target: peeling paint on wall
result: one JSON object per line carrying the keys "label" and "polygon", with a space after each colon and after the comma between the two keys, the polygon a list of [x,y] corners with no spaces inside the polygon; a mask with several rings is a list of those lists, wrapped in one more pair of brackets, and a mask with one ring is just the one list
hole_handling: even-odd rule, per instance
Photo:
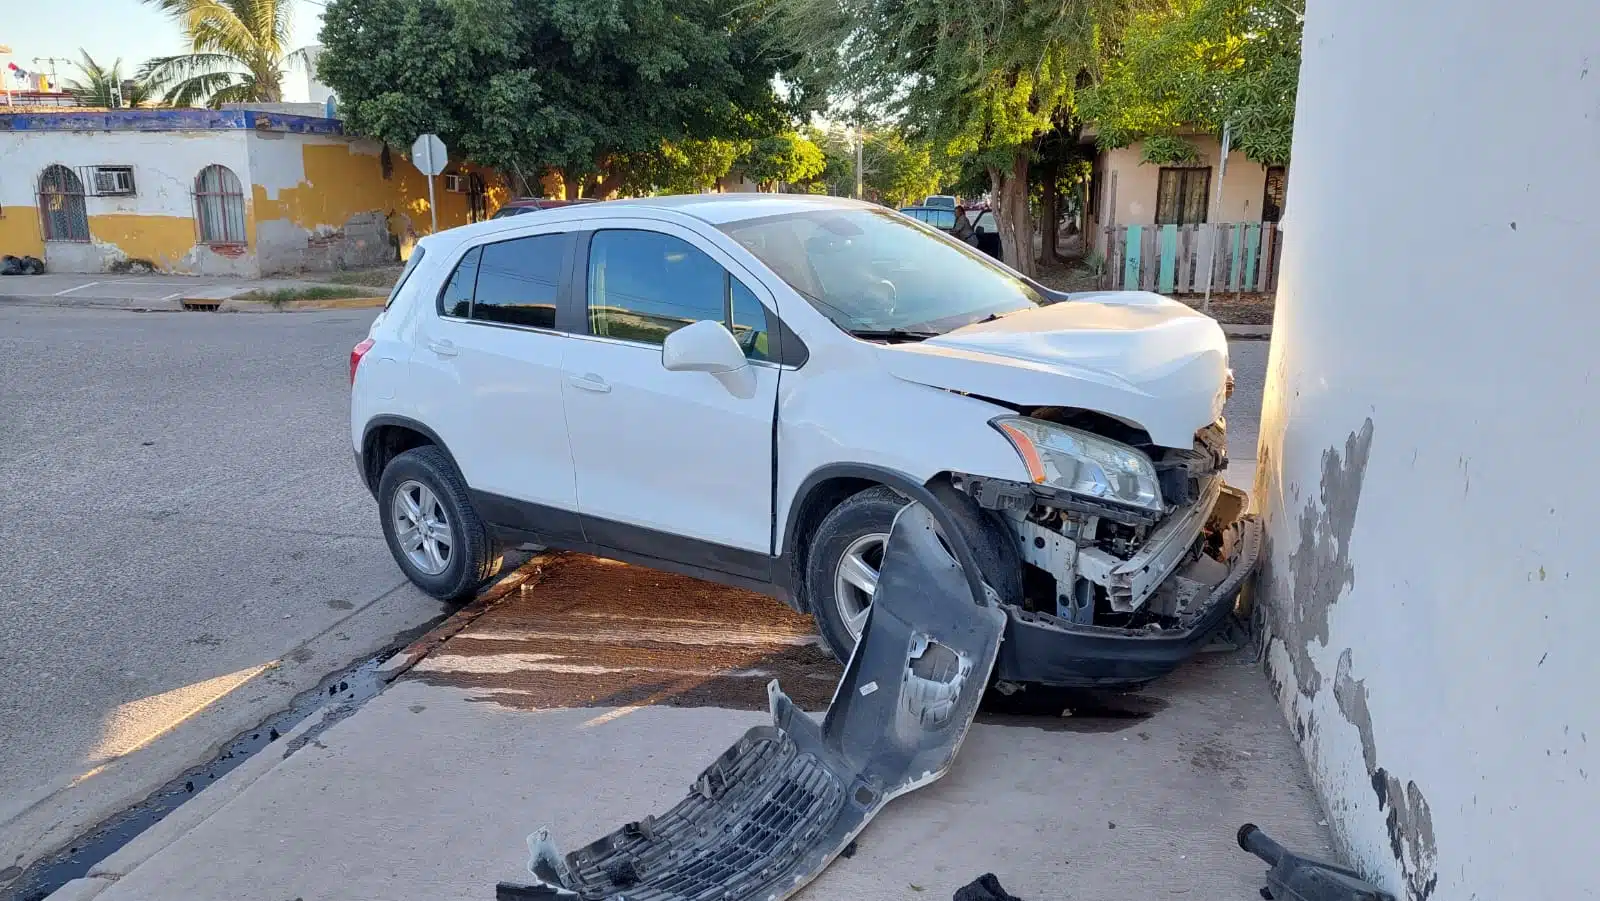
{"label": "peeling paint on wall", "polygon": [[[255,111],[158,110],[79,114],[0,115],[0,253],[40,256],[53,271],[104,272],[147,266],[164,272],[243,276],[378,265],[407,257],[418,236],[432,229],[428,180],[401,154],[391,152],[385,166],[382,143],[342,136],[338,121]],[[71,168],[91,188],[91,166],[132,166],[136,188],[132,194],[97,197],[89,190],[83,199],[89,242],[44,241],[35,205],[39,174],[50,164]],[[244,242],[224,245],[201,244],[195,220],[197,175],[211,164],[228,168],[242,187]],[[476,210],[471,195],[446,189],[444,178],[434,179],[439,229],[449,228],[492,213],[507,197],[504,179],[489,171],[458,165],[452,171],[476,175],[483,187]]]}
{"label": "peeling paint on wall", "polygon": [[[257,241],[263,272],[370,265],[405,257],[418,235],[431,227],[427,178],[400,154],[392,154],[388,178],[381,160],[382,144],[370,141],[253,135],[250,141],[251,177]],[[440,229],[468,223],[471,213],[467,195],[445,190],[442,177],[434,183]],[[505,195],[498,178],[487,176],[485,212],[492,211]]]}
{"label": "peeling paint on wall", "polygon": [[[145,129],[89,131],[67,128],[36,130],[0,130],[0,204],[6,212],[0,220],[0,232],[7,244],[32,245],[32,254],[43,257],[51,271],[98,273],[146,262],[160,271],[190,274],[255,275],[254,256],[229,257],[197,243],[193,191],[196,176],[208,165],[224,165],[242,179],[247,178],[246,134],[238,130],[173,130],[158,132]],[[87,189],[92,188],[90,167],[106,165],[132,166],[135,191],[130,195],[96,196],[89,190],[82,201],[90,242],[43,241],[35,193],[41,171],[54,163],[71,169]],[[158,116],[141,119],[144,124],[168,122],[170,117]]]}
{"label": "peeling paint on wall", "polygon": [[[1416,781],[1403,782],[1381,766],[1365,682],[1354,675],[1353,649],[1341,649],[1332,679],[1321,670],[1317,661],[1328,656],[1330,613],[1357,581],[1350,548],[1374,435],[1374,424],[1370,417],[1339,446],[1327,448],[1322,455],[1317,495],[1305,501],[1297,516],[1298,544],[1287,553],[1285,572],[1272,565],[1277,556],[1267,551],[1258,590],[1266,606],[1269,634],[1268,673],[1306,755],[1316,769],[1330,765],[1318,759],[1326,721],[1318,723],[1316,710],[1328,711],[1319,697],[1331,688],[1335,708],[1358,734],[1368,778],[1379,810],[1385,813],[1390,850],[1408,901],[1426,901],[1437,887],[1437,856],[1431,811]],[[1260,489],[1271,506],[1288,505],[1273,462],[1273,444],[1263,446]],[[1298,497],[1298,486],[1291,486],[1290,496]]]}
{"label": "peeling paint on wall", "polygon": [[1274,624],[1274,636],[1283,635],[1294,667],[1295,681],[1302,692],[1315,691],[1322,681],[1310,653],[1310,644],[1327,645],[1329,611],[1343,593],[1354,585],[1355,572],[1349,560],[1349,546],[1373,435],[1373,423],[1369,417],[1359,431],[1349,435],[1342,453],[1335,447],[1325,451],[1322,458],[1322,477],[1318,499],[1308,500],[1299,515],[1299,546],[1289,554],[1290,604]]}

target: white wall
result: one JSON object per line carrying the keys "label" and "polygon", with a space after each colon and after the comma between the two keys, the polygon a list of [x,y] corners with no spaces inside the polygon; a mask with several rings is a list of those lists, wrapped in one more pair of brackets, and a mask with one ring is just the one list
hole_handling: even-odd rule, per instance
{"label": "white wall", "polygon": [[1600,446],[1596,335],[1600,335],[1600,217],[1600,5],[1590,0],[1309,0],[1282,270],[1262,429],[1258,498],[1271,542],[1258,593],[1272,619],[1268,663],[1339,838],[1358,866],[1405,900],[1595,898],[1600,891],[1591,863],[1600,827],[1600,664],[1594,638],[1600,483],[1589,470]]}
{"label": "white wall", "polygon": [[[254,262],[246,256],[220,256],[206,247],[195,247],[193,181],[204,166],[221,163],[234,171],[248,194],[248,172],[244,133],[238,130],[200,130],[159,132],[109,131],[82,132],[52,131],[0,132],[0,204],[9,216],[37,217],[39,175],[52,163],[68,167],[91,187],[80,167],[99,165],[133,165],[137,193],[133,196],[85,197],[85,209],[90,220],[92,243],[49,242],[44,249],[46,261],[56,271],[101,271],[111,265],[131,259],[149,259],[173,271],[215,274],[249,274]],[[36,223],[29,234],[38,236]]]}

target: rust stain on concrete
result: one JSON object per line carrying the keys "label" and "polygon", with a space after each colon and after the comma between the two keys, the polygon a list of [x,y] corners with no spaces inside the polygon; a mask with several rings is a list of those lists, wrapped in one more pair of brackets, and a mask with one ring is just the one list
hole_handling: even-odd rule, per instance
{"label": "rust stain on concrete", "polygon": [[535,584],[511,593],[416,665],[407,676],[427,683],[476,690],[475,699],[521,709],[655,705],[761,710],[767,706],[766,681],[777,677],[791,697],[808,710],[826,709],[841,670],[816,640],[813,621],[770,598],[733,588],[580,555],[561,555],[550,562]]}

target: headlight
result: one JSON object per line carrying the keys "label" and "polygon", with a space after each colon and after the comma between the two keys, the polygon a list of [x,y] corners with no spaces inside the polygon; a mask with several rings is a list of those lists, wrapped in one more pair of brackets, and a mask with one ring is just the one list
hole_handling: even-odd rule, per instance
{"label": "headlight", "polygon": [[1162,509],[1162,500],[1154,465],[1148,456],[1135,448],[1084,431],[1025,417],[1002,417],[992,422],[1011,442],[1022,458],[1033,481],[1083,496],[1154,510]]}

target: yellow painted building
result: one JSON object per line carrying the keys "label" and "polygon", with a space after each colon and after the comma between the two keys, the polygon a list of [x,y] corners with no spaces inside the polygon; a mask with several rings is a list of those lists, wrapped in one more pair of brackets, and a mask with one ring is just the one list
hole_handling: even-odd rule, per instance
{"label": "yellow painted building", "polygon": [[[0,254],[41,256],[51,271],[96,272],[149,268],[165,272],[257,276],[373,265],[405,258],[417,237],[431,231],[427,178],[398,150],[344,135],[339,120],[254,110],[139,110],[0,113]],[[440,230],[485,218],[508,198],[504,179],[494,171],[453,163],[433,182]]]}

